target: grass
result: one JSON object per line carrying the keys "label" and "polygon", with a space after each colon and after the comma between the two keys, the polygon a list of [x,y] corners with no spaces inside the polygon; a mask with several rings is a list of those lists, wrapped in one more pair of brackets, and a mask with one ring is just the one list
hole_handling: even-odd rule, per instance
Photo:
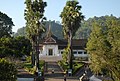
{"label": "grass", "polygon": [[34,74],[35,70],[35,69],[33,66],[32,68],[32,64],[27,62],[25,63],[24,64],[24,68],[29,72],[32,74]]}
{"label": "grass", "polygon": [[73,74],[79,70],[84,64],[83,63],[75,62],[73,66]]}
{"label": "grass", "polygon": [[32,67],[31,63],[26,63],[25,62],[24,67],[29,68],[30,68]]}
{"label": "grass", "polygon": [[[25,62],[27,63],[24,63],[24,68],[32,74],[34,74],[36,69],[34,69],[36,68],[31,66],[33,65],[29,62]],[[45,61],[41,60],[39,62],[39,66],[42,73],[44,72],[44,67]]]}
{"label": "grass", "polygon": [[[73,74],[79,70],[84,64],[83,63],[75,62],[73,64]],[[66,71],[69,69],[69,65],[63,61],[59,61],[58,63],[62,68],[65,72]]]}
{"label": "grass", "polygon": [[68,64],[63,61],[59,61],[58,63],[62,68],[64,71],[67,71],[69,68]]}

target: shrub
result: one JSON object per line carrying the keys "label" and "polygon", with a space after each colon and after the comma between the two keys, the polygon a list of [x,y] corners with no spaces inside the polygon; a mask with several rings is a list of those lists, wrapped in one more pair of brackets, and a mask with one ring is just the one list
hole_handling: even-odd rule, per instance
{"label": "shrub", "polygon": [[14,64],[9,62],[4,59],[0,59],[0,81],[16,81],[17,79],[17,70]]}
{"label": "shrub", "polygon": [[[75,72],[76,72],[85,64],[81,63],[75,62],[73,64],[73,74],[75,74]],[[58,63],[62,68],[65,72],[66,71],[69,69],[69,64],[65,62],[62,60],[63,61],[59,61]]]}
{"label": "shrub", "polygon": [[44,71],[45,67],[44,69],[45,61],[44,60],[40,60],[39,63],[40,63],[39,66],[42,73],[43,75]]}
{"label": "shrub", "polygon": [[74,70],[73,68],[73,74],[77,72],[84,64],[82,63],[75,62],[73,65]]}
{"label": "shrub", "polygon": [[[32,64],[30,62],[26,62],[25,64],[24,62],[24,68],[31,73],[34,74],[36,70],[36,66],[32,67]],[[40,70],[42,73],[43,75],[45,62],[44,60],[40,60],[39,63]]]}
{"label": "shrub", "polygon": [[58,63],[62,68],[65,72],[66,71],[69,69],[69,65],[65,62],[62,60],[63,61],[59,61]]}

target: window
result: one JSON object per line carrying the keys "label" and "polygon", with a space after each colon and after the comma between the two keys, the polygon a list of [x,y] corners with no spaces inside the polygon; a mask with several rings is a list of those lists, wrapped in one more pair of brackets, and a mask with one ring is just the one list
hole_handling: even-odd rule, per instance
{"label": "window", "polygon": [[78,54],[82,54],[82,51],[78,51]]}
{"label": "window", "polygon": [[84,52],[84,54],[87,54],[87,52]]}
{"label": "window", "polygon": [[73,51],[73,54],[77,54],[77,51]]}
{"label": "window", "polygon": [[63,54],[63,51],[61,51],[61,54]]}

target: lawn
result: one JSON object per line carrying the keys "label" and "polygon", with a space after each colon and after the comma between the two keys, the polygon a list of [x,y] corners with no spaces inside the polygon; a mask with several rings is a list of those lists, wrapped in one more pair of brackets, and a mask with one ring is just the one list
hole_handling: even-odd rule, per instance
{"label": "lawn", "polygon": [[[75,71],[77,71],[85,64],[78,62],[74,62],[73,65],[73,74],[77,72]],[[62,68],[64,71],[68,71],[69,67],[69,65],[63,61],[59,61],[58,63]]]}
{"label": "lawn", "polygon": [[77,72],[84,64],[79,62],[75,62],[73,65],[73,74]]}
{"label": "lawn", "polygon": [[[32,74],[36,73],[35,72],[35,67],[32,67],[32,64],[29,62],[25,62],[24,64],[24,68]],[[43,74],[44,68],[45,61],[41,60],[40,59],[39,63],[40,70]]]}

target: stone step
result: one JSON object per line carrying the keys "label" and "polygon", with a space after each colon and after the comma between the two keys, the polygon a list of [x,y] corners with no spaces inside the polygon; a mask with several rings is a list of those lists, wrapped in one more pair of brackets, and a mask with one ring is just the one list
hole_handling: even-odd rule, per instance
{"label": "stone step", "polygon": [[41,60],[45,60],[45,62],[59,62],[57,61],[62,60],[62,56],[40,56],[39,59]]}
{"label": "stone step", "polygon": [[63,73],[58,64],[56,63],[58,62],[46,62],[46,68],[45,77],[50,77],[48,78],[57,77],[63,77]]}

